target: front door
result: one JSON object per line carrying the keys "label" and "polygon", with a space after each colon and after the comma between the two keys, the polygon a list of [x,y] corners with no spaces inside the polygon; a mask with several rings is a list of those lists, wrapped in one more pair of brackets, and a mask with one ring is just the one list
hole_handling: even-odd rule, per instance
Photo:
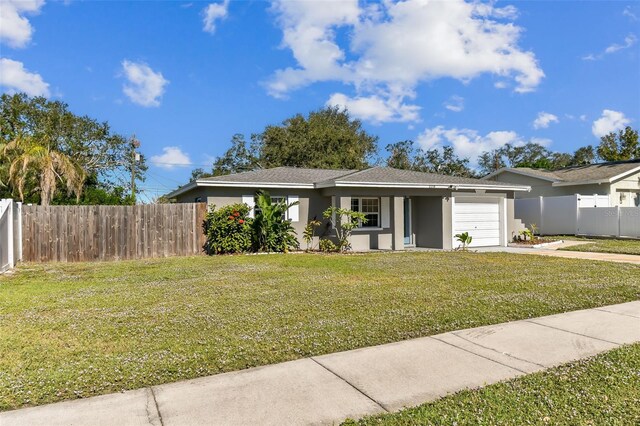
{"label": "front door", "polygon": [[412,204],[410,198],[404,198],[404,242],[405,246],[413,244],[412,221],[411,220],[412,216],[411,211],[412,213]]}

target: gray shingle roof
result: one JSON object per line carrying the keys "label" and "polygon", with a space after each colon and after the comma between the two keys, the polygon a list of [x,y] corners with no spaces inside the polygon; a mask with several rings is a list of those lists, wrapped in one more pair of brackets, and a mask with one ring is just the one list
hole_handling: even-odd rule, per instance
{"label": "gray shingle roof", "polygon": [[539,176],[545,178],[552,179],[556,182],[577,183],[581,182],[600,181],[607,180],[624,173],[640,167],[640,159],[628,161],[603,163],[580,166],[576,166],[550,171],[528,168],[507,168],[506,171],[522,171],[532,175]]}
{"label": "gray shingle roof", "polygon": [[276,167],[278,168],[263,169],[233,174],[199,179],[199,181],[239,183],[279,183],[302,184],[313,184],[317,182],[329,180],[347,174],[352,173],[356,170],[309,169],[307,168],[283,167]]}
{"label": "gray shingle roof", "polygon": [[412,171],[402,170],[386,167],[375,167],[363,170],[340,170],[297,168],[291,167],[277,167],[277,168],[257,170],[216,177],[203,178],[183,186],[168,194],[169,197],[173,197],[199,186],[222,186],[241,187],[245,186],[256,187],[274,185],[280,187],[300,187],[300,185],[310,188],[330,187],[339,184],[346,186],[385,186],[385,184],[396,187],[433,186],[448,186],[463,185],[480,188],[495,187],[499,189],[505,188],[512,190],[529,190],[528,186],[508,184],[503,182],[448,176]]}
{"label": "gray shingle roof", "polygon": [[364,170],[355,172],[335,179],[336,182],[353,183],[357,182],[378,183],[410,184],[437,185],[485,185],[504,186],[503,182],[488,181],[477,179],[451,176],[398,169],[387,167],[374,167]]}

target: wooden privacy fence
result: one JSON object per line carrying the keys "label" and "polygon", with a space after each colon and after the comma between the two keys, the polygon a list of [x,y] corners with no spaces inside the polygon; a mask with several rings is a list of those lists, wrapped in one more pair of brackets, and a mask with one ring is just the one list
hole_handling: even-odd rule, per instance
{"label": "wooden privacy fence", "polygon": [[205,241],[202,226],[207,210],[206,203],[180,203],[178,204],[157,204],[126,206],[38,206],[24,205],[22,211],[23,261],[81,261],[135,259],[200,254]]}

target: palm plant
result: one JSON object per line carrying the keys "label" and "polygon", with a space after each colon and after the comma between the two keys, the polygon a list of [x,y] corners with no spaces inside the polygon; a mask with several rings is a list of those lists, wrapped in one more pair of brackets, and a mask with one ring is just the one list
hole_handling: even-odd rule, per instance
{"label": "palm plant", "polygon": [[298,202],[288,204],[284,201],[273,203],[270,195],[264,191],[258,191],[256,194],[255,217],[252,223],[254,238],[255,251],[278,252],[286,252],[293,248],[297,248],[299,244],[295,236],[295,232],[290,220],[285,219],[287,210],[293,206],[298,204]]}
{"label": "palm plant", "polygon": [[471,235],[470,236],[468,232],[463,232],[465,233],[461,233],[454,235],[457,241],[461,243],[461,246],[458,247],[465,251],[466,251],[468,247],[471,243],[473,239]]}
{"label": "palm plant", "polygon": [[19,136],[9,142],[3,147],[2,152],[9,159],[8,181],[18,192],[20,199],[24,201],[25,184],[32,178],[37,179],[41,205],[49,205],[54,195],[58,182],[65,184],[69,194],[75,194],[79,200],[87,174],[71,157],[60,151],[52,148],[51,144],[29,137]]}

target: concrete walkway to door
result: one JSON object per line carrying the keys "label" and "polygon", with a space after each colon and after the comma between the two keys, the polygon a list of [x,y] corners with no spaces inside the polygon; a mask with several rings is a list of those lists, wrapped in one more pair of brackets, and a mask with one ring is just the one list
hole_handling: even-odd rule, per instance
{"label": "concrete walkway to door", "polygon": [[392,411],[430,401],[465,388],[479,387],[600,353],[622,345],[640,341],[640,300],[622,304],[464,330],[389,344],[310,358],[120,393],[0,413],[0,425],[205,425],[283,425],[336,424],[348,417],[357,418],[365,415]]}

